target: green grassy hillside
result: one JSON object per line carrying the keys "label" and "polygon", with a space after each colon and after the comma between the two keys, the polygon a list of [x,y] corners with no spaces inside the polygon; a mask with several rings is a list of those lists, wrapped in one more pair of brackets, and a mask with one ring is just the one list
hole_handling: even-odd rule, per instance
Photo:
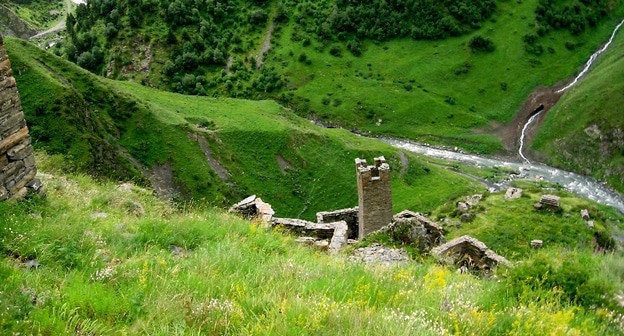
{"label": "green grassy hillside", "polygon": [[[523,261],[513,270],[500,269],[489,278],[457,273],[427,257],[399,266],[365,266],[347,259],[349,250],[332,256],[295,245],[294,238],[260,228],[254,224],[202,206],[175,209],[155,198],[151,192],[129,184],[101,183],[83,175],[67,175],[59,158],[38,154],[37,158],[48,197],[0,204],[0,330],[10,334],[72,335],[79,334],[114,335],[187,335],[210,334],[247,335],[459,335],[620,335],[623,330],[621,309],[613,298],[624,289],[622,253],[593,254],[590,247],[582,242],[557,245],[546,243],[544,249],[508,257],[513,261]],[[555,226],[560,219],[545,215],[542,226]],[[496,198],[488,198],[487,208],[505,206]],[[566,202],[587,203],[569,197]]]}
{"label": "green grassy hillside", "polygon": [[65,2],[69,7],[72,1],[66,0],[51,0],[47,1],[29,0],[24,1],[16,0],[5,0],[0,2],[0,11],[3,15],[0,18],[0,31],[7,33],[11,36],[29,37],[33,32],[45,30],[51,27],[63,18],[65,10]]}
{"label": "green grassy hillside", "polygon": [[[298,216],[313,219],[315,212],[353,206],[357,204],[354,162],[355,157],[371,159],[384,154],[393,168],[394,203],[396,210],[409,209],[428,211],[452,198],[477,188],[477,184],[465,178],[429,164],[406,152],[403,161],[397,150],[383,143],[354,135],[342,129],[322,129],[272,101],[254,101],[186,96],[158,91],[135,84],[101,79],[63,60],[22,41],[8,39],[6,43],[35,145],[50,152],[67,155],[68,165],[78,170],[119,179],[135,178],[143,182],[154,167],[166,170],[170,167],[172,184],[180,198],[224,206],[251,194],[257,194],[272,204],[280,216]],[[221,178],[209,164],[205,152],[220,165]]]}
{"label": "green grassy hillside", "polygon": [[[114,11],[103,1],[79,9],[64,52],[71,60],[104,75],[189,94],[278,99],[299,114],[370,132],[456,146],[479,152],[502,151],[501,141],[495,134],[496,127],[511,120],[531,91],[538,85],[551,85],[572,76],[598,46],[607,39],[611,30],[624,14],[624,4],[620,1],[550,1],[543,0],[507,1],[444,1],[433,7],[426,1],[375,2],[370,4],[334,0],[316,1],[253,1],[217,2],[204,6],[179,0],[171,3],[156,1],[161,7],[148,9],[145,5],[130,3],[114,9],[117,16],[103,14]],[[262,68],[257,69],[257,56],[262,52],[267,36],[272,37]],[[181,6],[184,22],[174,22],[171,12]],[[476,36],[489,43],[489,47],[470,47]],[[218,4],[225,8],[218,16],[212,7]],[[458,14],[457,10],[468,10],[473,16]]]}
{"label": "green grassy hillside", "polygon": [[614,40],[610,50],[603,54],[587,76],[565,94],[555,108],[549,112],[539,130],[533,146],[550,164],[589,175],[608,183],[620,191],[624,191],[624,119],[621,115],[624,111],[624,60],[621,56],[624,52],[624,35],[621,30]]}

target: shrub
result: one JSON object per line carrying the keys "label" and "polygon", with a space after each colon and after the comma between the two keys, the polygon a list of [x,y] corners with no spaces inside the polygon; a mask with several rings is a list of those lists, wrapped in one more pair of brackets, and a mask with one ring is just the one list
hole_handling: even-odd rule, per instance
{"label": "shrub", "polygon": [[341,56],[342,52],[341,48],[339,46],[335,45],[331,47],[329,53],[333,56],[337,57]]}
{"label": "shrub", "polygon": [[529,289],[537,295],[560,292],[563,299],[589,307],[593,305],[609,305],[610,298],[614,297],[614,287],[600,274],[597,259],[590,251],[573,251],[545,250],[538,253],[509,271],[507,279],[507,289],[516,295],[527,294],[523,290]]}
{"label": "shrub", "polygon": [[489,39],[485,37],[479,35],[475,35],[469,42],[469,46],[471,49],[473,53],[484,52],[492,52],[495,50],[495,46],[493,42]]}

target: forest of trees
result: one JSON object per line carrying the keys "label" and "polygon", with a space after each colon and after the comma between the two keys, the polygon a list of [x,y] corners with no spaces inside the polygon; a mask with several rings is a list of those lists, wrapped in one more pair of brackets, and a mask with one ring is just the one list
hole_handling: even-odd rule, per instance
{"label": "forest of trees", "polygon": [[[291,40],[306,46],[316,41],[325,46],[331,55],[340,56],[345,49],[357,57],[362,53],[365,40],[382,41],[394,38],[439,39],[466,33],[479,28],[486,20],[495,19],[497,0],[194,0],[92,0],[78,6],[75,15],[69,15],[67,22],[68,39],[64,44],[62,53],[70,60],[93,72],[104,73],[108,65],[128,63],[127,56],[122,55],[121,46],[133,45],[137,41],[149,44],[167,57],[157,70],[162,74],[161,81],[170,90],[187,94],[206,94],[217,88],[230,95],[250,97],[280,89],[285,83],[275,69],[269,66],[257,69],[252,54],[258,49],[258,40],[269,19],[273,21],[278,32],[286,24],[293,25]],[[551,30],[568,29],[575,35],[596,24],[608,12],[608,0],[540,0],[536,9],[535,33],[525,35],[519,43],[523,43],[530,54],[539,55],[544,52],[539,39]],[[473,52],[492,52],[495,47],[489,39],[479,36],[470,41],[469,46]],[[301,53],[299,62],[310,63]],[[225,67],[231,55],[232,59],[226,75]]]}
{"label": "forest of trees", "polygon": [[580,0],[568,1],[546,0],[540,0],[536,9],[536,18],[539,25],[538,34],[543,36],[549,29],[568,29],[571,33],[576,34],[583,32],[586,28],[595,26],[599,20],[608,14],[609,6],[608,0]]}
{"label": "forest of trees", "polygon": [[461,34],[479,27],[481,23],[492,15],[496,7],[496,2],[492,0],[395,0],[391,1],[381,0],[364,1],[346,0],[324,1],[305,1],[289,0],[288,5],[296,8],[294,22],[299,25],[302,31],[313,34],[320,38],[335,38],[342,40],[348,37],[367,38],[378,40],[385,40],[398,37],[411,37],[417,39],[438,39]]}

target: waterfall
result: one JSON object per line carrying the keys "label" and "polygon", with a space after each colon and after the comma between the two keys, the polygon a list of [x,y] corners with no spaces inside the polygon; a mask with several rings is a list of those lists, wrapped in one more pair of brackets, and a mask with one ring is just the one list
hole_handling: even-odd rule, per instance
{"label": "waterfall", "polygon": [[539,115],[544,111],[542,107],[538,112],[532,115],[524,126],[521,134],[520,141],[519,154],[524,161],[529,164],[531,163],[525,156],[523,153],[524,143],[526,135],[528,128]]}
{"label": "waterfall", "polygon": [[604,46],[593,54],[586,63],[583,69],[570,84],[561,89],[556,91],[556,93],[561,93],[567,90],[576,84],[587,72],[599,55],[606,51],[613,41],[616,34],[620,28],[624,23],[624,18],[616,27],[612,33],[609,40]]}
{"label": "waterfall", "polygon": [[[554,92],[557,93],[562,93],[564,92],[573,86],[588,72],[590,68],[598,57],[600,55],[607,50],[613,41],[616,34],[621,27],[624,23],[624,18],[615,28],[612,33],[607,43],[601,48],[593,54],[591,56],[580,73],[574,78],[574,80],[563,88]],[[540,110],[540,111],[531,116],[527,122],[523,127],[520,139],[520,146],[518,152],[520,156],[526,163],[531,163],[526,157],[523,152],[524,145],[526,134],[527,129],[533,122],[544,110]]]}

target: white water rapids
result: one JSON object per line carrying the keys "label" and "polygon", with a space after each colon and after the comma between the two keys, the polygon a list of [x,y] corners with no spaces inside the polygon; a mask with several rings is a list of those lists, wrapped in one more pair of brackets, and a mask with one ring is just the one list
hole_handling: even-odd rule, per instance
{"label": "white water rapids", "polygon": [[[624,23],[624,18],[615,28],[612,33],[607,43],[601,48],[593,54],[591,56],[580,73],[575,77],[573,81],[561,89],[554,92],[557,93],[562,93],[566,91],[575,85],[582,77],[586,75],[590,68],[598,57],[599,56],[608,49],[610,45],[611,45],[616,34]],[[523,153],[524,141],[526,136],[526,132],[535,119],[543,112],[540,111],[531,117],[523,127],[520,139],[520,144],[518,152],[520,156],[526,163],[530,163],[530,162]]]}
{"label": "white water rapids", "polygon": [[562,186],[567,190],[573,193],[597,202],[617,209],[620,213],[624,214],[624,197],[607,186],[589,177],[540,164],[508,162],[492,158],[481,157],[476,155],[460,153],[453,151],[436,148],[417,144],[403,140],[384,138],[379,139],[395,147],[419,154],[446,160],[493,168],[495,167],[511,169],[519,172],[519,175],[510,175],[509,179],[495,184],[490,190],[492,192],[501,190],[509,186],[509,183],[515,178],[525,178],[537,180],[542,180],[558,184]]}

